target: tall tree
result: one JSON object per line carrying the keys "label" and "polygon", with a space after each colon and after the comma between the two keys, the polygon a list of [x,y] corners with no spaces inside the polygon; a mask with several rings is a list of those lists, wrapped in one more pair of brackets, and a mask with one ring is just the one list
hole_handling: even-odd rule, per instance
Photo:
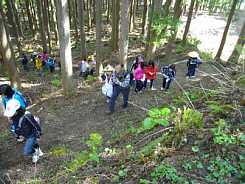
{"label": "tall tree", "polygon": [[165,16],[169,15],[169,13],[170,9],[172,1],[173,0],[166,0],[165,5],[164,3],[163,9],[164,13],[163,11],[164,15]]}
{"label": "tall tree", "polygon": [[87,16],[88,22],[87,20],[88,24],[88,31],[90,31],[92,27],[92,0],[87,0]]}
{"label": "tall tree", "polygon": [[[12,86],[15,87],[20,87],[21,84],[19,79],[17,71],[16,66],[14,59],[14,53],[12,48],[5,28],[4,21],[2,13],[2,9],[1,11],[0,9],[0,54],[3,58],[5,66],[6,65],[8,72],[10,81]],[[0,8],[1,9],[1,6]]]}
{"label": "tall tree", "polygon": [[47,50],[47,41],[45,31],[43,16],[42,9],[43,5],[42,7],[42,1],[44,0],[37,0],[37,10],[39,26],[38,25],[40,34],[41,37],[43,50]]}
{"label": "tall tree", "polygon": [[188,34],[192,18],[193,10],[195,2],[195,0],[191,0],[191,3],[189,8],[188,17],[185,28],[183,36],[183,41],[185,42],[187,38],[187,34]]}
{"label": "tall tree", "polygon": [[8,11],[8,19],[10,22],[13,29],[12,29],[14,34],[15,40],[16,38],[16,43],[18,50],[18,51],[21,55],[22,51],[22,47],[20,41],[20,37],[17,27],[16,18],[15,20],[14,15],[11,1],[6,1],[6,3]]}
{"label": "tall tree", "polygon": [[130,9],[130,13],[129,11],[130,15],[129,27],[129,31],[132,32],[134,28],[135,21],[136,7],[136,0],[131,0]]}
{"label": "tall tree", "polygon": [[30,0],[25,0],[24,3],[25,1],[25,6],[27,14],[27,16],[29,24],[30,29],[34,38],[35,34],[35,30],[32,16],[30,6]]}
{"label": "tall tree", "polygon": [[128,31],[129,23],[128,19],[129,9],[129,0],[121,0],[120,11],[120,31],[119,48],[119,55],[120,61],[123,65],[124,63],[124,67],[127,67],[127,63],[128,49]]}
{"label": "tall tree", "polygon": [[120,1],[116,0],[112,0],[112,34],[111,41],[112,49],[113,51],[117,51],[119,47],[118,43],[119,37],[119,19],[120,5]]}
{"label": "tall tree", "polygon": [[49,49],[49,53],[51,53],[52,46],[51,39],[50,31],[49,16],[48,18],[49,14],[49,5],[48,0],[43,0],[42,7],[43,18],[45,29],[46,34],[48,38],[47,42],[48,40]]}
{"label": "tall tree", "polygon": [[96,0],[96,20],[95,18],[96,22],[96,73],[98,77],[99,75],[99,70],[102,59],[102,50],[101,52],[102,46],[102,0]]}
{"label": "tall tree", "polygon": [[77,9],[79,21],[80,37],[80,41],[81,53],[81,57],[84,58],[87,56],[86,43],[85,29],[84,26],[84,0],[77,0]]}
{"label": "tall tree", "polygon": [[149,10],[150,0],[144,0],[144,7],[143,12],[142,27],[142,33],[145,39],[147,37],[148,25],[149,14]]}
{"label": "tall tree", "polygon": [[233,0],[231,9],[230,10],[229,17],[228,15],[227,23],[224,30],[221,42],[217,53],[215,57],[216,60],[220,60],[221,55],[226,41],[226,39],[228,32],[232,19],[233,16],[236,8],[236,6],[238,2],[238,0]]}
{"label": "tall tree", "polygon": [[[176,0],[174,6],[174,17],[173,15],[174,21],[175,21],[179,20],[182,12],[182,8],[183,0]],[[176,38],[178,30],[176,29],[173,35],[172,39],[174,40]]]}
{"label": "tall tree", "polygon": [[62,80],[64,92],[65,96],[69,96],[73,95],[74,91],[74,85],[72,77],[73,73],[72,64],[71,43],[70,34],[70,28],[69,17],[68,0],[56,0],[56,7],[58,26],[59,37],[60,49],[61,70],[62,74]]}
{"label": "tall tree", "polygon": [[51,0],[51,4],[50,2],[51,8],[51,12],[53,12],[51,16],[51,20],[52,24],[50,25],[53,25],[54,34],[55,38],[55,42],[58,46],[58,31],[57,24],[57,20],[56,16],[57,18],[56,14],[57,15],[55,7],[55,0]]}
{"label": "tall tree", "polygon": [[17,29],[20,36],[21,37],[23,37],[23,31],[22,33],[21,23],[19,17],[19,15],[17,11],[16,5],[16,1],[14,0],[7,0],[12,2],[9,3],[11,3],[13,11],[14,19],[17,21],[15,21],[17,25]]}
{"label": "tall tree", "polygon": [[245,22],[244,20],[243,24],[238,40],[230,57],[228,61],[236,62],[237,63],[241,54],[242,54],[242,51],[244,51],[245,37]]}
{"label": "tall tree", "polygon": [[153,15],[155,15],[159,16],[161,13],[161,9],[162,5],[161,7],[162,0],[156,0],[152,2],[152,7],[151,16],[149,22],[149,29],[147,37],[147,42],[146,49],[145,53],[146,57],[147,60],[151,59],[155,53],[156,49],[156,43],[155,45],[154,40],[156,36],[155,30],[154,32],[151,27],[152,27],[153,19]]}

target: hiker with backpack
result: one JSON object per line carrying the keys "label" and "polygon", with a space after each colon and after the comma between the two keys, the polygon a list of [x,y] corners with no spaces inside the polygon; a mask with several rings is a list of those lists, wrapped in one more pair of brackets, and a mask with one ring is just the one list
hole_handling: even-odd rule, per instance
{"label": "hiker with backpack", "polygon": [[80,72],[79,76],[83,78],[85,81],[87,79],[89,72],[89,67],[90,67],[87,61],[86,57],[81,61],[79,63]]}
{"label": "hiker with backpack", "polygon": [[101,77],[103,83],[104,83],[102,87],[102,95],[103,93],[106,97],[106,102],[109,103],[113,93],[113,85],[112,80],[111,76],[112,78],[112,73],[114,70],[114,69],[111,65],[107,65],[104,69],[103,72],[104,72]]}
{"label": "hiker with backpack", "polygon": [[[8,111],[7,107],[7,103],[13,99],[17,100],[19,102],[20,106],[21,109],[25,110],[28,105],[26,98],[24,97],[22,93],[14,89],[9,85],[8,84],[4,84],[0,86],[0,94],[2,97],[2,104],[4,112],[4,114],[7,109]],[[10,130],[16,138],[17,142],[22,142],[22,140],[15,131],[16,131],[17,123],[16,121],[12,121],[11,123]]]}
{"label": "hiker with backpack", "polygon": [[189,58],[187,62],[187,75],[186,73],[187,78],[194,78],[196,73],[196,70],[201,63],[202,63],[199,57],[199,54],[197,52],[193,51],[194,52],[189,52],[188,55]]}
{"label": "hiker with backpack", "polygon": [[39,124],[31,113],[26,111],[25,109],[21,108],[21,105],[19,101],[15,99],[12,99],[8,101],[6,105],[6,109],[4,113],[4,116],[8,118],[14,122],[16,122],[16,131],[15,129],[16,134],[25,139],[24,152],[24,156],[32,156],[32,160],[34,164],[35,163],[39,160],[39,157],[43,155],[43,152],[42,152],[38,143],[38,138],[39,140],[42,133],[41,134],[41,129]]}
{"label": "hiker with backpack", "polygon": [[22,55],[21,62],[24,70],[27,71],[28,71],[28,60],[27,55],[23,53]]}
{"label": "hiker with backpack", "polygon": [[47,66],[49,69],[51,73],[53,73],[55,69],[55,59],[51,57],[49,57],[47,61]]}
{"label": "hiker with backpack", "polygon": [[41,57],[39,54],[38,57],[35,58],[35,65],[36,69],[38,72],[40,77],[43,77],[44,75],[43,68],[42,59],[41,61]]}
{"label": "hiker with backpack", "polygon": [[145,75],[146,77],[144,83],[144,89],[148,88],[147,87],[147,83],[149,80],[150,84],[150,87],[152,91],[156,90],[156,87],[155,89],[154,84],[157,78],[157,75],[158,69],[156,65],[153,60],[150,60],[148,64],[145,68]]}
{"label": "hiker with backpack", "polygon": [[123,109],[124,109],[128,107],[128,99],[130,91],[130,72],[127,72],[124,68],[124,66],[120,64],[118,64],[115,68],[115,70],[112,74],[112,78],[111,78],[113,86],[113,91],[112,96],[109,103],[109,111],[107,111],[107,114],[111,114],[114,113],[115,108],[115,104],[118,97],[121,92],[123,96]]}
{"label": "hiker with backpack", "polygon": [[175,66],[174,64],[170,64],[172,65],[164,66],[161,68],[161,72],[163,76],[163,80],[161,89],[163,92],[163,90],[167,91],[169,88],[172,81],[175,80],[176,75],[176,71]]}

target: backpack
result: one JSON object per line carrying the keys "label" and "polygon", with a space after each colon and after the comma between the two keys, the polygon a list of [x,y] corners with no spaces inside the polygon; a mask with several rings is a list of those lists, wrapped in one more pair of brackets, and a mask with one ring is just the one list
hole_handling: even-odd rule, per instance
{"label": "backpack", "polygon": [[15,95],[17,94],[21,99],[24,103],[26,108],[27,107],[28,107],[29,104],[26,97],[20,92],[16,90],[15,89],[15,94],[14,93],[13,97],[14,98],[14,94]]}

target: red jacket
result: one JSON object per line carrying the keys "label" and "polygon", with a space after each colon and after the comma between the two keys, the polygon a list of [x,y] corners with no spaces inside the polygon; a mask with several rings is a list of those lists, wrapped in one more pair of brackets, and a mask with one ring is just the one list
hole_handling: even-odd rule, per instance
{"label": "red jacket", "polygon": [[151,66],[147,66],[146,68],[145,66],[145,71],[146,79],[149,80],[156,80],[157,79],[157,75],[158,69],[156,65],[154,68]]}

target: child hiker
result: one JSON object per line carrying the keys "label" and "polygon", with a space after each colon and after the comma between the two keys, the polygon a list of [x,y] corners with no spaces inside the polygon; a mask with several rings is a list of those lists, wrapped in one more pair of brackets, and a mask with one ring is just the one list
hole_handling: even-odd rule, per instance
{"label": "child hiker", "polygon": [[163,76],[163,80],[161,90],[166,90],[166,92],[169,88],[172,81],[175,80],[176,72],[175,66],[174,64],[170,64],[172,65],[162,67],[161,72]]}
{"label": "child hiker", "polygon": [[43,154],[38,143],[38,139],[40,139],[41,133],[41,129],[38,122],[36,121],[34,117],[30,112],[26,112],[25,110],[21,108],[19,101],[15,99],[11,99],[11,100],[7,102],[6,109],[4,113],[4,116],[8,117],[10,119],[15,122],[18,122],[17,125],[15,132],[20,136],[24,137],[25,138],[24,153],[25,156],[32,156],[32,160],[34,164],[35,163],[39,160],[39,156],[42,156]]}
{"label": "child hiker", "polygon": [[51,73],[53,73],[55,69],[55,59],[51,57],[49,57],[47,61],[47,66],[49,69]]}
{"label": "child hiker", "polygon": [[154,88],[154,83],[157,78],[157,75],[158,69],[153,60],[150,60],[148,65],[146,66],[145,70],[145,74],[146,78],[144,82],[144,87],[146,90],[147,84],[147,82],[150,81],[150,86],[151,90],[156,90],[155,86]]}
{"label": "child hiker", "polygon": [[[0,86],[0,94],[2,97],[2,104],[4,112],[4,114],[7,109],[7,103],[13,99],[17,100],[19,102],[20,106],[21,109],[25,110],[28,105],[27,101],[23,95],[18,91],[14,89],[9,85],[8,84],[4,84]],[[17,142],[22,142],[23,140],[16,134],[16,130],[17,124],[19,122],[13,121],[11,123],[10,130],[16,138]]]}
{"label": "child hiker", "polygon": [[44,76],[43,70],[43,66],[40,54],[37,58],[36,56],[35,62],[35,66],[41,78],[42,77]]}
{"label": "child hiker", "polygon": [[202,62],[201,61],[199,58],[199,54],[197,52],[193,51],[194,52],[189,52],[188,55],[189,58],[187,62],[187,75],[186,73],[187,78],[191,78],[195,77],[196,69]]}
{"label": "child hiker", "polygon": [[143,79],[144,81],[144,61],[140,60],[138,60],[140,59],[136,57],[136,63],[134,67],[134,78],[136,82],[135,91],[136,93],[141,92],[142,92],[142,90],[144,86]]}
{"label": "child hiker", "polygon": [[112,66],[111,65],[107,65],[104,69],[103,72],[105,73],[101,76],[102,82],[105,84],[102,87],[102,92],[106,97],[107,98],[106,101],[108,104],[110,101],[111,96],[112,98],[113,90],[113,84],[111,78],[112,73],[114,70]]}
{"label": "child hiker", "polygon": [[88,75],[89,65],[85,57],[82,61],[81,60],[79,64],[80,72],[79,76],[86,80]]}

